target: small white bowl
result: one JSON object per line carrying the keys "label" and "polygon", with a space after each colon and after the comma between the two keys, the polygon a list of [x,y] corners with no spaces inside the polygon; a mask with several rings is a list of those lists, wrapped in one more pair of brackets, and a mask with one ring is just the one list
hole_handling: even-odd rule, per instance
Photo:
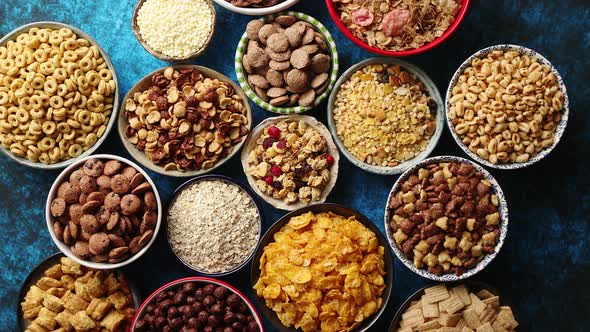
{"label": "small white bowl", "polygon": [[[46,204],[46,222],[51,238],[60,251],[73,260],[81,265],[95,269],[116,269],[128,265],[141,257],[151,246],[154,242],[156,238],[161,225],[162,216],[163,210],[160,196],[154,182],[144,170],[136,164],[124,158],[115,155],[105,154],[98,154],[85,157],[76,161],[61,172],[54,182],[49,192]],[[125,164],[134,168],[143,175],[145,179],[151,186],[157,201],[158,213],[157,221],[150,242],[137,253],[133,255],[126,260],[118,263],[100,263],[83,260],[77,256],[71,251],[70,247],[58,239],[53,229],[53,218],[50,212],[51,203],[57,194],[57,190],[62,182],[67,181],[71,173],[84,163],[87,159],[102,159],[117,160]]]}
{"label": "small white bowl", "polygon": [[[450,82],[446,93],[445,102],[445,116],[447,124],[452,135],[458,145],[470,158],[487,167],[505,170],[512,169],[518,169],[530,166],[544,158],[554,149],[561,139],[567,125],[569,114],[569,100],[565,84],[562,78],[555,67],[545,58],[534,50],[521,46],[509,44],[498,45],[487,47],[475,53],[464,61],[454,74]],[[453,88],[456,84],[460,76],[466,68],[471,66],[471,62],[476,58],[481,58],[496,50],[513,51],[530,56],[532,58],[537,59],[539,63],[548,65],[556,77],[559,88],[564,96],[562,115],[560,122],[556,125],[554,142],[551,146],[544,149],[524,163],[514,163],[494,164],[471,151],[468,146],[464,144],[456,132],[448,115],[451,105],[449,101]]]}
{"label": "small white bowl", "polygon": [[92,146],[78,157],[65,160],[52,164],[44,164],[40,162],[33,162],[25,158],[18,157],[14,155],[0,146],[0,152],[20,164],[26,166],[37,169],[53,170],[54,169],[62,169],[72,164],[81,159],[91,155],[105,140],[114,125],[119,107],[119,84],[115,69],[110,59],[104,49],[89,35],[83,31],[77,28],[60,22],[44,21],[31,23],[21,26],[10,32],[0,39],[0,46],[4,46],[8,41],[13,40],[20,34],[28,31],[32,28],[46,28],[57,29],[66,28],[71,30],[80,38],[86,39],[90,44],[97,47],[108,68],[112,74],[112,78],[115,83],[115,90],[113,94],[113,108],[104,133]]}
{"label": "small white bowl", "polygon": [[[442,133],[444,125],[444,106],[439,92],[435,84],[429,76],[419,68],[408,62],[396,58],[374,57],[363,60],[352,66],[341,75],[330,95],[327,108],[327,116],[328,126],[337,145],[342,153],[351,163],[365,171],[381,175],[392,175],[401,173],[415,164],[423,160],[430,155],[436,146]],[[338,92],[341,85],[345,82],[357,71],[371,64],[396,64],[415,76],[424,84],[428,91],[429,96],[436,105],[436,109],[431,110],[435,115],[436,128],[434,133],[430,138],[428,143],[424,150],[414,158],[405,161],[394,167],[375,166],[364,162],[355,157],[344,145],[337,133],[333,115],[336,98]]]}
{"label": "small white bowl", "polygon": [[[497,255],[500,251],[507,235],[509,219],[507,202],[504,194],[500,186],[493,176],[485,169],[472,161],[460,157],[452,156],[435,156],[422,161],[414,165],[402,174],[397,180],[393,186],[389,194],[385,205],[384,224],[386,235],[390,246],[397,257],[406,267],[416,274],[428,279],[441,282],[451,282],[466,279],[476,274],[484,269]],[[487,254],[484,257],[476,266],[468,270],[460,276],[453,274],[444,274],[440,276],[434,274],[425,269],[418,268],[413,264],[413,260],[408,259],[396,243],[394,239],[392,230],[389,225],[392,215],[392,211],[388,206],[391,199],[400,188],[402,183],[422,167],[432,164],[444,163],[447,162],[462,162],[473,166],[477,172],[480,172],[486,180],[490,182],[492,189],[498,197],[498,211],[501,221],[499,226],[500,234],[493,253]]]}
{"label": "small white bowl", "polygon": [[245,15],[260,16],[274,13],[282,11],[287,9],[299,2],[299,0],[286,0],[273,6],[261,8],[245,7],[240,7],[233,5],[229,2],[225,0],[212,0],[217,4],[224,8],[237,13]]}

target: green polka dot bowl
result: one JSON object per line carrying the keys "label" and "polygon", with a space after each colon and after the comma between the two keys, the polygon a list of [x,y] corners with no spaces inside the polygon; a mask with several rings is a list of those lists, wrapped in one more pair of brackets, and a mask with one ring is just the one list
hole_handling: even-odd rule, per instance
{"label": "green polka dot bowl", "polygon": [[314,101],[307,106],[273,106],[258,95],[250,84],[247,77],[248,74],[245,69],[242,61],[243,57],[246,52],[249,40],[245,31],[241,38],[236,49],[235,58],[235,65],[236,75],[239,83],[246,95],[258,106],[268,111],[279,114],[299,114],[311,110],[317,106],[328,97],[338,77],[339,61],[335,42],[332,36],[326,27],[316,19],[306,14],[292,11],[283,12],[265,16],[259,19],[265,23],[273,22],[276,17],[286,15],[295,17],[299,21],[306,22],[315,28],[315,31],[321,34],[328,47],[328,51],[330,58],[330,68],[328,72],[327,86],[320,94],[316,95]]}

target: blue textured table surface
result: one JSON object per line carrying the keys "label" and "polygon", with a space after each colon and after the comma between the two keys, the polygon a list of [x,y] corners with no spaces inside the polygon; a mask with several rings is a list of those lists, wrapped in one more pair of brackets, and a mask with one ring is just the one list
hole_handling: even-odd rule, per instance
{"label": "blue textured table surface", "polygon": [[[588,304],[590,300],[590,222],[590,158],[587,151],[590,141],[590,113],[586,112],[590,101],[586,86],[590,80],[589,62],[585,53],[590,49],[590,7],[587,0],[550,1],[528,0],[474,1],[458,31],[446,42],[432,51],[407,59],[426,70],[443,94],[454,71],[466,57],[486,46],[501,43],[519,44],[535,49],[548,58],[559,70],[567,85],[571,103],[570,121],[563,140],[547,159],[527,169],[515,171],[492,171],[507,195],[510,212],[509,234],[502,251],[486,270],[474,278],[495,285],[503,296],[511,300],[520,316],[522,331],[590,331]],[[53,244],[46,228],[43,210],[47,193],[58,172],[45,172],[20,166],[4,157],[0,159],[0,331],[14,330],[18,290],[27,274],[37,263],[58,250]],[[0,0],[0,36],[27,22],[47,20],[61,21],[80,28],[95,38],[110,56],[117,70],[122,96],[138,80],[151,71],[167,65],[150,56],[134,38],[131,28],[131,15],[136,2],[129,0],[75,1],[70,0]],[[340,177],[329,200],[358,209],[383,229],[383,209],[388,192],[396,178],[373,175],[357,169],[345,160],[341,160]],[[166,282],[194,274],[184,268],[168,248],[164,234],[160,233],[155,244],[141,259],[125,269],[145,296]],[[207,52],[194,62],[224,73],[235,81],[233,56],[238,40],[249,18],[232,13],[217,6],[218,21],[217,31]],[[341,73],[352,64],[371,56],[346,39],[333,24],[322,0],[303,0],[292,9],[313,15],[326,25],[335,38],[342,64]],[[393,294],[385,312],[372,330],[383,332],[401,303],[412,293],[427,282],[409,271],[396,259]],[[165,205],[174,190],[183,181],[150,173],[157,184]],[[463,155],[446,129],[433,155]],[[114,130],[98,152],[117,154],[129,158]],[[248,267],[239,273],[225,279],[251,296]],[[217,172],[246,182],[239,160],[234,159]],[[284,214],[265,204],[266,228]],[[272,114],[254,106],[255,124]],[[325,121],[325,104],[310,114]]]}

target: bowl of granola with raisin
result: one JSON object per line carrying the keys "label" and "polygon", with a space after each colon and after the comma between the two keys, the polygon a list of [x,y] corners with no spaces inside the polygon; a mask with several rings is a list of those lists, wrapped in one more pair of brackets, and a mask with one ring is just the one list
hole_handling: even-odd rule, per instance
{"label": "bowl of granola with raisin", "polygon": [[313,117],[302,115],[292,115],[269,118],[261,122],[252,132],[245,143],[245,147],[242,153],[242,165],[250,185],[261,198],[276,208],[284,210],[294,210],[311,204],[324,202],[334,186],[338,175],[339,152],[327,128]]}

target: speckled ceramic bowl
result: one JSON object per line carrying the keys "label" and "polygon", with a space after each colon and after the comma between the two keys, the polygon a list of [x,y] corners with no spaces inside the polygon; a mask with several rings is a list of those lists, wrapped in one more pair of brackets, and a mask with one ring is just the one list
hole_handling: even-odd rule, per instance
{"label": "speckled ceramic bowl", "polygon": [[246,77],[247,74],[242,64],[242,58],[246,51],[249,40],[245,32],[242,36],[238,44],[235,55],[235,68],[238,81],[240,85],[248,97],[258,106],[270,112],[282,114],[293,114],[306,112],[314,108],[328,97],[336,81],[338,75],[339,63],[338,54],[335,42],[332,36],[325,26],[316,19],[306,14],[292,11],[289,11],[266,16],[260,19],[265,22],[272,21],[275,17],[282,15],[288,15],[296,17],[299,20],[307,22],[314,26],[316,30],[322,34],[325,40],[328,45],[331,59],[331,67],[329,73],[329,82],[328,86],[324,92],[316,97],[312,105],[308,106],[276,107],[260,98],[250,86]]}
{"label": "speckled ceramic bowl", "polygon": [[227,0],[213,0],[215,3],[224,8],[237,13],[245,15],[257,16],[270,14],[282,11],[288,9],[300,1],[298,0],[285,0],[273,6],[257,8],[255,7],[239,7],[232,4]]}
{"label": "speckled ceramic bowl", "polygon": [[[257,248],[251,267],[251,282],[254,286],[261,275],[260,264],[260,260],[266,246],[271,242],[275,242],[274,235],[284,226],[288,223],[291,218],[308,212],[319,213],[331,212],[346,217],[353,217],[374,233],[379,241],[379,245],[386,247],[386,240],[382,233],[372,221],[359,212],[351,208],[339,204],[329,203],[324,203],[320,204],[315,204],[290,212],[283,216],[268,229],[262,238]],[[357,327],[352,331],[356,332],[377,331],[371,328],[383,313],[387,307],[394,287],[394,265],[393,258],[390,251],[385,249],[383,258],[385,271],[384,282],[386,286],[381,296],[382,300],[381,307],[372,315],[366,319]],[[283,325],[273,310],[266,305],[265,300],[257,296],[254,292],[254,301],[262,313],[277,331],[284,332],[296,332],[301,330],[291,327],[287,327]]]}
{"label": "speckled ceramic bowl", "polygon": [[[506,170],[523,168],[531,165],[546,157],[555,147],[559,142],[563,135],[567,125],[569,114],[569,100],[565,84],[562,78],[555,67],[545,58],[540,54],[528,48],[522,46],[507,44],[502,44],[485,48],[475,53],[464,61],[454,74],[447,89],[445,102],[446,110],[445,115],[447,124],[453,137],[461,149],[471,158],[481,164],[491,168],[501,169]],[[449,117],[449,111],[451,106],[449,101],[453,87],[456,85],[459,78],[466,68],[471,66],[472,59],[483,57],[496,50],[510,51],[513,50],[525,54],[539,61],[539,63],[548,65],[556,76],[559,87],[564,96],[562,115],[561,119],[555,130],[554,144],[542,150],[536,155],[523,163],[516,163],[494,164],[487,160],[472,152],[467,145],[463,143],[461,139],[456,132]]]}
{"label": "speckled ceramic bowl", "polygon": [[196,177],[187,181],[178,187],[173,194],[168,206],[168,212],[180,193],[184,190],[197,182],[208,181],[220,181],[228,184],[237,186],[241,189],[250,197],[258,212],[259,218],[258,224],[259,228],[256,243],[247,258],[237,266],[227,271],[215,273],[210,273],[199,269],[195,267],[182,258],[174,249],[170,241],[169,230],[169,213],[166,214],[166,231],[168,243],[171,250],[180,261],[189,269],[203,275],[210,277],[220,277],[232,274],[240,270],[249,263],[255,253],[255,250],[262,235],[262,224],[264,221],[263,211],[252,190],[247,186],[229,177],[221,175],[209,174]]}
{"label": "speckled ceramic bowl", "polygon": [[160,293],[182,285],[186,283],[193,282],[201,284],[213,284],[227,288],[232,293],[238,295],[247,306],[259,327],[260,327],[260,332],[264,332],[265,329],[259,314],[255,307],[245,295],[241,291],[229,284],[223,281],[206,277],[188,277],[186,278],[178,279],[163,285],[146,298],[137,311],[133,320],[130,332],[140,331],[135,327],[138,320],[146,314],[147,306],[155,301],[156,301],[156,296]]}
{"label": "speckled ceramic bowl", "polygon": [[[115,155],[105,154],[98,154],[85,157],[72,164],[60,173],[52,185],[48,194],[45,208],[46,224],[51,238],[60,251],[80,265],[95,269],[114,269],[122,267],[132,263],[144,255],[156,240],[160,227],[162,218],[163,210],[160,196],[157,188],[155,184],[148,174],[140,167],[136,164],[124,158]],[[56,196],[59,186],[64,182],[68,180],[72,172],[84,164],[87,159],[98,159],[117,160],[128,166],[135,168],[138,172],[144,176],[145,180],[150,184],[156,199],[158,208],[157,217],[157,221],[153,231],[153,235],[149,243],[142,248],[139,252],[130,256],[127,260],[117,263],[105,263],[93,262],[89,260],[84,260],[73,253],[69,246],[62,241],[58,239],[54,231],[53,226],[54,219],[50,211],[51,203]]]}
{"label": "speckled ceramic bowl", "polygon": [[[327,110],[328,127],[329,127],[333,137],[340,150],[347,159],[356,166],[366,171],[377,174],[384,175],[392,175],[400,173],[429,156],[436,146],[440,138],[444,125],[444,108],[440,94],[436,86],[427,74],[417,67],[405,61],[395,58],[374,57],[362,61],[354,65],[341,75],[330,95]],[[424,150],[415,157],[400,164],[394,167],[387,167],[370,165],[357,158],[350,152],[346,149],[342,141],[336,132],[336,127],[333,114],[337,94],[341,85],[345,82],[357,71],[370,64],[396,64],[414,75],[425,85],[436,109],[430,109],[436,117],[436,127],[435,131]]]}
{"label": "speckled ceramic bowl", "polygon": [[113,94],[113,108],[104,133],[91,147],[79,156],[53,164],[45,164],[38,162],[33,162],[25,158],[21,158],[14,155],[0,146],[0,152],[20,164],[26,166],[38,169],[62,169],[75,162],[92,154],[104,141],[114,126],[117,116],[117,112],[119,108],[119,84],[115,69],[109,57],[102,47],[89,35],[83,31],[75,27],[60,22],[42,21],[28,24],[19,27],[5,35],[0,40],[0,46],[4,46],[8,41],[13,40],[20,34],[28,31],[32,28],[46,28],[57,29],[66,28],[71,30],[79,37],[88,40],[90,44],[97,47],[108,68],[112,74],[112,78],[115,83],[115,90]]}
{"label": "speckled ceramic bowl", "polygon": [[[493,176],[485,169],[481,166],[469,160],[460,157],[452,156],[436,156],[425,160],[411,167],[400,176],[392,188],[389,194],[385,205],[384,224],[389,244],[392,249],[400,261],[409,269],[418,275],[431,280],[443,282],[449,282],[461,280],[471,277],[484,269],[497,255],[500,251],[507,235],[509,218],[507,201],[501,188]],[[460,276],[453,274],[446,274],[439,276],[429,272],[425,269],[420,269],[413,265],[413,260],[406,258],[403,252],[396,244],[389,223],[392,217],[392,210],[388,208],[389,200],[400,190],[401,184],[409,178],[409,176],[415,173],[421,168],[430,164],[443,163],[446,162],[463,162],[472,165],[477,171],[482,173],[485,179],[491,183],[492,189],[497,196],[499,202],[498,211],[500,216],[499,237],[493,253],[487,254],[484,257],[475,267],[468,270]]]}
{"label": "speckled ceramic bowl", "polygon": [[[17,302],[17,323],[20,331],[26,331],[31,322],[23,318],[23,312],[20,303],[25,301],[24,299],[30,287],[36,284],[38,280],[42,278],[46,270],[55,265],[60,263],[60,259],[66,256],[62,253],[55,253],[38,264],[28,275],[22,284]],[[139,291],[135,285],[121,270],[117,270],[116,273],[125,278],[133,299],[133,306],[137,311],[141,303],[141,297]]]}

